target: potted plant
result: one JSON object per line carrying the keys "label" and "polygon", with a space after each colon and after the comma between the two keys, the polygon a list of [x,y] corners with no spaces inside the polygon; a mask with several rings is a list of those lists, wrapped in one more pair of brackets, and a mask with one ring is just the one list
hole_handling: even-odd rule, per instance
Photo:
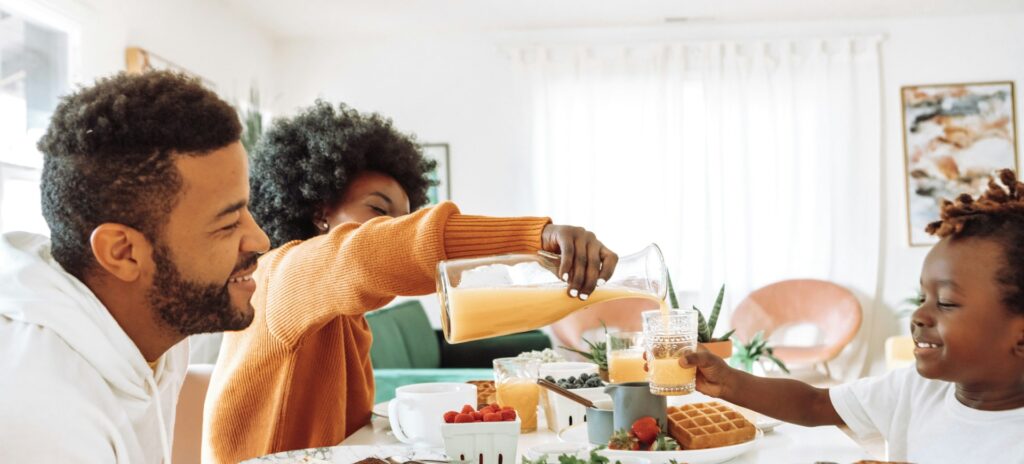
{"label": "potted plant", "polygon": [[[719,337],[714,337],[713,334],[716,327],[724,296],[725,285],[723,284],[718,294],[714,305],[708,319],[706,319],[700,309],[695,306],[692,307],[698,314],[698,344],[714,354],[724,359],[728,359],[732,355],[733,349],[733,343],[730,339],[735,330],[731,330]],[[668,279],[668,289],[671,307],[675,309],[679,308],[678,301],[670,277]]]}
{"label": "potted plant", "polygon": [[735,351],[730,360],[730,364],[747,372],[751,372],[755,362],[759,361],[764,356],[773,362],[782,370],[788,374],[790,372],[782,360],[774,356],[772,347],[768,346],[767,341],[764,337],[763,331],[759,331],[755,335],[746,345],[738,340],[734,340],[735,347]]}
{"label": "potted plant", "polygon": [[245,149],[251,156],[255,151],[256,146],[263,132],[263,116],[260,104],[260,98],[257,86],[255,84],[250,87],[249,101],[244,105],[236,104],[235,106],[243,127],[243,132],[241,136],[241,141]]}
{"label": "potted plant", "polygon": [[[607,345],[606,341],[592,342],[581,336],[582,341],[586,343],[589,347],[589,351],[582,351],[562,345],[560,348],[578,354],[591,362],[598,365],[598,373],[601,379],[606,382],[609,382],[608,372],[607,349]],[[608,332],[603,320],[601,323],[607,339]]]}

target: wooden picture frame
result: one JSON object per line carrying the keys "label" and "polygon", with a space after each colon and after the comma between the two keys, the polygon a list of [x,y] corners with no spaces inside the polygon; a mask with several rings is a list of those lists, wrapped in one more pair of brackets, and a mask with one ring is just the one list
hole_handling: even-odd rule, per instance
{"label": "wooden picture frame", "polygon": [[438,166],[428,175],[437,184],[428,188],[428,205],[434,205],[452,199],[451,190],[451,181],[450,148],[448,143],[428,143],[420,145],[425,158],[436,161]]}
{"label": "wooden picture frame", "polygon": [[140,74],[148,71],[157,70],[170,70],[184,73],[200,79],[204,86],[212,90],[216,90],[216,86],[211,80],[207,79],[202,76],[172,62],[152,52],[140,47],[127,47],[125,50],[125,71],[132,74]]}

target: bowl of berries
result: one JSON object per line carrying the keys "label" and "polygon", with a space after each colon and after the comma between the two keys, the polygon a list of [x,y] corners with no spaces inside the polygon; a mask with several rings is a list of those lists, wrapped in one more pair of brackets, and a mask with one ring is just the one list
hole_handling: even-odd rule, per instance
{"label": "bowl of berries", "polygon": [[496,404],[489,404],[478,409],[466,404],[461,411],[449,411],[444,414],[444,423],[441,428],[446,453],[451,460],[468,461],[484,464],[510,463],[515,461],[520,430],[520,421],[514,409],[508,406],[502,407]]}
{"label": "bowl of berries", "polygon": [[[586,422],[586,411],[585,407],[551,391],[546,391],[543,403],[549,430],[557,432],[574,425]],[[546,375],[545,379],[580,396],[592,401],[599,401],[609,399],[609,395],[604,392],[605,383],[600,379],[595,366],[593,372],[585,372],[573,375]]]}

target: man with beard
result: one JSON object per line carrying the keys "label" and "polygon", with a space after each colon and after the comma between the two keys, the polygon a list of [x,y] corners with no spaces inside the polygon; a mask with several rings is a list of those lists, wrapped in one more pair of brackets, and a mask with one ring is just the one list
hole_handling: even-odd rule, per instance
{"label": "man with beard", "polygon": [[135,76],[117,75],[68,96],[59,104],[38,147],[45,157],[41,184],[43,212],[53,238],[18,232],[0,236],[0,428],[0,462],[169,463],[176,400],[188,365],[187,335],[246,328],[255,316],[249,301],[256,287],[252,278],[258,255],[268,250],[270,242],[249,213],[248,157],[239,140],[241,129],[235,110],[193,79],[164,71]]}

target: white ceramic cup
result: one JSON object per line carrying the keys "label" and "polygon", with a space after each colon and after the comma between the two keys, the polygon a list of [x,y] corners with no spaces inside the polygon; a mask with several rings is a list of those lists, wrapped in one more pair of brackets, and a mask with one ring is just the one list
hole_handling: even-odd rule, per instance
{"label": "white ceramic cup", "polygon": [[428,446],[439,447],[444,445],[440,427],[444,422],[443,414],[448,411],[461,411],[464,405],[477,406],[477,386],[465,383],[423,383],[403,386],[396,389],[396,397],[388,404],[388,416],[391,428],[396,438],[405,443]]}

